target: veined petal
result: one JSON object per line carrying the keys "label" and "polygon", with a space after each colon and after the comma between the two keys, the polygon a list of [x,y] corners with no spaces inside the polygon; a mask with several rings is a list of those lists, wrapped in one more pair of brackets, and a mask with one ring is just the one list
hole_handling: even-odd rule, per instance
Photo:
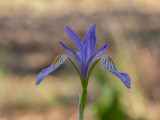
{"label": "veined petal", "polygon": [[89,37],[90,49],[90,56],[94,53],[95,49],[95,46],[97,39],[95,35],[96,24],[95,26],[95,23],[92,27],[91,25]]}
{"label": "veined petal", "polygon": [[74,65],[78,70],[78,67],[76,63],[72,58],[73,57],[71,57],[67,55],[59,55],[61,56],[57,56],[54,60],[50,67],[43,69],[37,76],[36,81],[36,85],[39,85],[44,78],[49,74],[55,70],[63,63],[64,63],[64,61],[68,58],[71,62],[72,60],[72,64],[74,64]]}
{"label": "veined petal", "polygon": [[118,77],[124,84],[127,88],[131,88],[131,80],[130,76],[126,73],[118,72],[118,71],[113,60],[112,61],[111,57],[107,56],[100,56],[99,58],[98,56],[98,60],[100,57],[103,61],[103,68],[107,70]]}
{"label": "veined petal", "polygon": [[88,41],[91,27],[89,27],[89,29],[85,37],[82,41],[82,45],[84,53],[84,63],[86,64],[90,56],[90,52],[89,41]]}
{"label": "veined petal", "polygon": [[74,41],[75,44],[78,49],[79,53],[82,49],[82,46],[80,41],[78,37],[74,32],[75,31],[71,30],[67,25],[66,28],[66,32],[70,38]]}
{"label": "veined petal", "polygon": [[98,50],[92,55],[88,61],[87,66],[86,70],[87,68],[88,70],[88,68],[92,62],[95,58],[96,57],[110,46],[107,44],[106,43],[103,47]]}
{"label": "veined petal", "polygon": [[59,42],[62,46],[64,48],[74,56],[76,60],[80,62],[80,59],[78,55],[72,50],[65,45],[61,42],[59,40]]}
{"label": "veined petal", "polygon": [[88,38],[90,33],[91,27],[89,27],[89,29],[86,35],[82,41],[82,43],[83,47],[86,43],[87,41],[88,43]]}
{"label": "veined petal", "polygon": [[107,44],[105,44],[102,48],[98,49],[95,53],[96,57],[98,55],[108,48],[110,46]]}

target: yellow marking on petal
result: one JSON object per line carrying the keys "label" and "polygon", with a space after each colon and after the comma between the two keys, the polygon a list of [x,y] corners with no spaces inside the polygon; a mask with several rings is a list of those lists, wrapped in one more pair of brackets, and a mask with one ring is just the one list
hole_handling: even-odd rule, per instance
{"label": "yellow marking on petal", "polygon": [[114,65],[115,65],[114,61],[109,57],[108,57],[110,62]]}
{"label": "yellow marking on petal", "polygon": [[55,64],[59,59],[61,56],[62,55],[60,55],[56,57],[52,63],[51,66]]}

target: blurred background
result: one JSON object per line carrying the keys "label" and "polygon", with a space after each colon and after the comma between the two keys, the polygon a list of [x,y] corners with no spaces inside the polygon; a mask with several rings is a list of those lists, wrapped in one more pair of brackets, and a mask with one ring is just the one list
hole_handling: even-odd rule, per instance
{"label": "blurred background", "polygon": [[67,61],[58,69],[47,77],[39,86],[35,86],[36,75],[44,68],[49,66],[57,55],[67,53],[60,45],[57,41],[61,41],[71,48],[76,51],[74,44],[70,38],[65,34],[65,25],[71,27],[78,35],[81,40],[83,39],[88,30],[89,26],[96,24],[96,34],[98,38],[96,49],[100,48],[103,44],[108,43],[110,46],[108,50],[103,53],[111,56],[114,60],[119,71],[126,72],[131,76],[132,82],[132,89],[127,89],[119,79],[102,68],[102,61],[98,63],[91,75],[88,88],[88,99],[86,109],[86,120],[160,120],[160,47],[160,0],[95,0],[22,0],[1,0],[0,3],[0,120],[74,120],[78,119],[78,97],[81,92],[81,84],[77,73],[69,61]]}

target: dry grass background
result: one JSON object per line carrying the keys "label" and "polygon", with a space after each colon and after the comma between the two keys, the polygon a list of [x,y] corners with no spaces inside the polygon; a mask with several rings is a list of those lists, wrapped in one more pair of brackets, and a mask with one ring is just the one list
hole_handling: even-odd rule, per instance
{"label": "dry grass background", "polygon": [[[75,48],[65,33],[65,25],[70,26],[78,35],[82,39],[87,31],[89,26],[95,23],[97,24],[96,34],[99,41],[96,47],[99,48],[105,43],[110,43],[110,49],[104,53],[111,55],[116,61],[118,68],[123,71],[127,71],[131,75],[132,81],[132,90],[128,91],[123,86],[119,88],[124,89],[123,101],[127,109],[127,113],[131,118],[136,120],[143,117],[146,120],[159,120],[160,102],[160,81],[159,83],[160,77],[159,73],[160,69],[160,23],[160,1],[156,0],[136,0],[132,1],[126,0],[75,0],[14,0],[14,1],[6,0],[0,2],[0,86],[0,120],[30,120],[34,119],[43,120],[45,119],[50,120],[77,119],[77,114],[78,94],[80,91],[80,81],[75,81],[77,74],[73,73],[74,69],[67,61],[59,70],[55,71],[54,76],[49,76],[40,87],[35,87],[34,85],[36,74],[43,68],[49,65],[57,54],[65,53],[64,49],[58,44],[59,39],[65,43],[70,47],[75,50]],[[96,93],[96,87],[93,77],[92,79],[89,87],[90,95]],[[96,119],[87,114],[89,116],[87,120]],[[90,101],[96,98],[96,94],[92,96]],[[112,83],[115,84],[121,84],[118,80]]]}

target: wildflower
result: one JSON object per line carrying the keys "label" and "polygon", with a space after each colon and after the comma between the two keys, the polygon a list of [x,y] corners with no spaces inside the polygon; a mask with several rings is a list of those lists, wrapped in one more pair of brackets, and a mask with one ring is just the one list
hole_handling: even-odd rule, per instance
{"label": "wildflower", "polygon": [[81,80],[81,82],[83,89],[86,89],[88,84],[89,77],[95,65],[102,59],[103,61],[103,67],[106,71],[107,70],[118,77],[124,84],[127,88],[131,88],[131,80],[128,74],[127,73],[119,72],[118,71],[112,58],[106,55],[98,57],[98,55],[108,48],[108,46],[110,45],[106,44],[101,48],[96,51],[95,50],[95,46],[97,39],[97,38],[95,35],[95,31],[96,25],[94,25],[89,27],[89,30],[84,39],[83,39],[81,43],[78,37],[70,28],[66,26],[66,32],[68,35],[74,42],[78,50],[78,51],[77,55],[76,53],[61,42],[59,42],[62,46],[65,49],[74,56],[72,57],[68,55],[61,55],[57,56],[53,62],[50,67],[43,69],[38,75],[36,81],[36,85],[39,85],[44,78],[50,73],[57,69],[66,59],[69,59],[72,64],[73,64],[79,75]]}
{"label": "wildflower", "polygon": [[84,39],[83,39],[81,43],[77,35],[68,27],[66,27],[66,32],[68,35],[74,42],[78,50],[77,55],[76,53],[61,42],[59,42],[62,46],[64,48],[70,53],[71,53],[73,57],[72,57],[68,55],[61,55],[57,56],[53,62],[50,67],[43,69],[38,75],[36,81],[36,85],[39,85],[44,78],[49,74],[55,70],[67,59],[69,59],[77,71],[80,77],[81,82],[83,90],[80,98],[78,111],[78,120],[84,120],[84,111],[87,98],[87,89],[89,78],[90,75],[95,65],[102,59],[103,61],[103,67],[106,71],[107,70],[118,77],[124,84],[127,88],[131,88],[131,80],[128,74],[127,73],[119,72],[118,71],[112,58],[106,55],[98,57],[98,55],[108,48],[108,46],[110,45],[106,44],[101,48],[96,51],[95,50],[95,46],[97,39],[97,38],[95,35],[95,31],[96,25],[92,25],[94,26],[89,27],[89,30]]}

